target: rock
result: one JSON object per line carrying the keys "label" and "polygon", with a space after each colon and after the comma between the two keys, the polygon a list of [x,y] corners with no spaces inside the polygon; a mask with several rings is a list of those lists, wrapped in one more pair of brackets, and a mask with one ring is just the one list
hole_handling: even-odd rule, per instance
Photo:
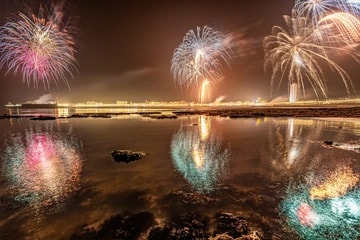
{"label": "rock", "polygon": [[234,238],[225,233],[226,234],[219,234],[215,236],[210,238],[209,240],[233,240]]}
{"label": "rock", "polygon": [[252,231],[252,232],[239,238],[239,240],[260,240],[264,239],[263,234],[260,232],[256,231]]}
{"label": "rock", "polygon": [[56,117],[50,116],[45,116],[41,115],[37,117],[33,117],[29,119],[31,120],[56,120]]}
{"label": "rock", "polygon": [[322,144],[326,146],[332,146],[333,145],[333,141],[332,141],[327,140],[322,143]]}
{"label": "rock", "polygon": [[111,154],[113,158],[116,162],[124,162],[128,163],[130,162],[139,160],[146,155],[144,152],[134,152],[130,150],[115,150],[111,152]]}
{"label": "rock", "polygon": [[111,118],[111,115],[105,114],[95,114],[90,116],[93,118]]}
{"label": "rock", "polygon": [[73,114],[68,117],[70,118],[87,118],[90,116],[86,114]]}
{"label": "rock", "polygon": [[190,213],[173,222],[166,223],[164,227],[157,226],[152,228],[148,236],[148,240],[171,239],[171,240],[194,239],[200,240],[203,239],[208,239],[209,235],[208,233],[209,223],[209,218],[200,215],[196,213]]}
{"label": "rock", "polygon": [[146,117],[153,119],[177,119],[178,117],[174,114],[145,114],[141,116]]}
{"label": "rock", "polygon": [[234,238],[237,238],[250,233],[247,222],[241,217],[237,215],[230,213],[219,213],[215,215],[216,221],[217,224],[215,233],[226,233],[230,236]]}

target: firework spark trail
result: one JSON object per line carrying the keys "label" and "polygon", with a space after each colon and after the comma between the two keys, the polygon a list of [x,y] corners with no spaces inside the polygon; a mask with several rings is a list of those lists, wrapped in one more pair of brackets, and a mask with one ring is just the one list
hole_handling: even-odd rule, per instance
{"label": "firework spark trail", "polygon": [[64,81],[68,87],[67,77],[72,77],[77,68],[77,63],[75,57],[75,40],[65,27],[61,26],[62,14],[58,8],[54,7],[54,12],[46,17],[43,17],[44,12],[41,10],[37,17],[35,14],[28,15],[21,13],[0,27],[0,66],[8,68],[7,73],[12,72],[16,75],[19,74],[22,76],[22,80],[28,84],[33,83],[34,87],[38,87],[40,81],[46,89],[50,88],[51,83],[58,85],[59,81]]}
{"label": "firework spark trail", "polygon": [[189,88],[194,85],[199,86],[204,79],[208,79],[209,81],[214,82],[221,80],[223,77],[222,68],[223,70],[223,64],[229,65],[231,57],[230,51],[227,42],[226,36],[220,32],[216,31],[209,27],[206,26],[202,28],[198,27],[196,31],[190,30],[184,37],[183,41],[177,49],[175,49],[171,64],[171,71],[175,79],[180,86]]}
{"label": "firework spark trail", "polygon": [[321,17],[334,10],[335,9],[333,8],[338,6],[338,1],[336,0],[321,0],[317,1],[313,0],[296,0],[295,3],[294,9],[296,9],[297,16],[295,17],[305,17],[306,19],[310,19],[315,26]]}
{"label": "firework spark trail", "polygon": [[324,72],[320,64],[324,63],[333,71],[339,75],[345,86],[348,96],[349,94],[349,88],[353,86],[350,78],[343,68],[342,68],[335,62],[328,57],[328,52],[340,52],[344,50],[339,47],[330,45],[319,41],[319,29],[316,29],[311,26],[309,27],[306,19],[287,16],[284,16],[288,29],[287,30],[278,26],[274,26],[272,30],[272,34],[264,38],[265,60],[265,68],[272,67],[271,88],[273,91],[276,80],[279,79],[278,89],[279,89],[285,77],[288,77],[288,88],[293,83],[297,83],[305,96],[305,83],[306,79],[311,86],[318,100],[320,93],[322,97],[327,98],[327,90]]}
{"label": "firework spark trail", "polygon": [[[354,16],[348,13],[340,12],[336,13],[330,14],[322,18],[318,23],[320,31],[325,33],[325,37],[331,42],[335,43],[340,40],[340,41],[344,42],[350,46],[354,46],[354,44],[360,42],[360,20]],[[326,34],[328,32],[330,34]]]}
{"label": "firework spark trail", "polygon": [[200,94],[199,99],[200,99],[200,103],[205,103],[207,99],[208,100],[209,100],[211,95],[211,91],[210,82],[206,79],[202,82],[200,90]]}
{"label": "firework spark trail", "polygon": [[356,0],[296,0],[294,8],[296,11],[297,17],[304,17],[308,20],[315,26],[317,25],[320,19],[329,14],[340,12],[344,12],[352,14],[358,15],[360,11],[360,2]]}

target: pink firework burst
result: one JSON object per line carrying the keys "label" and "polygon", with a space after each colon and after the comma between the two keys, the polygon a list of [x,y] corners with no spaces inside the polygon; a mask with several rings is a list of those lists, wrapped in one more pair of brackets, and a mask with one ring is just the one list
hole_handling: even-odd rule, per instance
{"label": "pink firework burst", "polygon": [[77,62],[75,56],[76,51],[74,38],[63,25],[61,21],[63,15],[58,7],[53,7],[52,14],[43,14],[42,7],[38,16],[34,14],[27,15],[23,13],[19,13],[15,18],[10,20],[0,27],[0,67],[6,66],[9,72],[21,75],[23,81],[29,85],[33,83],[34,87],[38,87],[39,83],[43,84],[44,88],[49,89],[52,83],[57,85],[61,81],[65,82],[68,87],[67,77],[73,77],[73,72],[77,71]]}

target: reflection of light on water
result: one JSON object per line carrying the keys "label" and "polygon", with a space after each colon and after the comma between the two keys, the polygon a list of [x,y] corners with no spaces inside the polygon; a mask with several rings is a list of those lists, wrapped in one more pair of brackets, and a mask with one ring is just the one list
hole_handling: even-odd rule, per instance
{"label": "reflection of light on water", "polygon": [[55,109],[57,110],[57,117],[68,117],[70,115],[69,108],[59,108]]}
{"label": "reflection of light on water", "polygon": [[207,139],[209,139],[208,138],[210,134],[211,125],[211,121],[209,117],[204,116],[200,116],[199,119],[199,125],[201,137],[202,142],[203,141]]}
{"label": "reflection of light on water", "polygon": [[204,153],[205,155],[204,149],[199,149],[199,145],[197,144],[196,144],[193,149],[192,154],[193,152],[192,157],[193,157],[196,168],[200,169],[201,168],[203,167],[204,161]]}
{"label": "reflection of light on water", "polygon": [[[299,140],[304,137],[302,136],[303,130],[303,124],[308,124],[308,121],[301,120],[290,118],[285,121],[277,121],[278,126],[276,132],[276,137],[278,141],[278,149],[273,153],[279,153],[283,156],[276,156],[275,160],[273,161],[273,165],[282,168],[289,169],[296,161],[300,157],[301,153],[306,150],[306,146],[304,142]],[[281,125],[286,124],[287,128],[284,129]],[[278,159],[281,158],[281,161]]]}
{"label": "reflection of light on water", "polygon": [[[286,219],[289,226],[299,234],[301,239],[315,239],[319,240],[338,239],[358,239],[360,235],[360,189],[358,188],[348,191],[348,190],[341,194],[336,194],[332,196],[326,194],[326,198],[314,198],[311,196],[314,186],[310,183],[306,184],[300,183],[291,183],[288,187],[285,198],[280,205],[280,209],[282,214]],[[328,175],[326,182],[330,184],[329,179],[333,179],[335,175],[345,180],[341,175],[351,174],[350,183],[355,176],[350,167],[343,167]],[[324,183],[319,186],[325,186]],[[316,175],[314,177],[320,177]]]}
{"label": "reflection of light on water", "polygon": [[289,120],[288,118],[288,137],[291,138],[293,137],[294,133],[294,118],[290,118]]}
{"label": "reflection of light on water", "polygon": [[5,165],[4,170],[9,182],[9,186],[14,194],[16,200],[30,204],[33,208],[38,209],[47,206],[51,206],[60,207],[61,203],[72,193],[79,189],[80,176],[82,169],[82,161],[80,155],[81,144],[68,133],[61,132],[48,127],[46,129],[26,130],[25,134],[19,134],[11,136],[7,141],[3,157]]}
{"label": "reflection of light on water", "polygon": [[338,169],[327,178],[325,182],[317,186],[312,187],[310,191],[310,197],[313,199],[322,199],[339,197],[345,195],[347,191],[355,186],[359,182],[359,178],[352,172],[351,168],[347,167],[343,167]]}
{"label": "reflection of light on water", "polygon": [[[223,180],[226,174],[226,170],[230,155],[230,150],[221,146],[220,140],[210,133],[210,129],[209,128],[207,137],[203,139],[202,129],[205,129],[201,125],[201,117],[200,119],[200,124],[199,128],[188,126],[182,126],[173,136],[171,144],[171,154],[174,164],[177,169],[184,177],[197,192],[207,193],[215,190],[217,184]],[[210,126],[209,119],[205,119],[206,126]]]}

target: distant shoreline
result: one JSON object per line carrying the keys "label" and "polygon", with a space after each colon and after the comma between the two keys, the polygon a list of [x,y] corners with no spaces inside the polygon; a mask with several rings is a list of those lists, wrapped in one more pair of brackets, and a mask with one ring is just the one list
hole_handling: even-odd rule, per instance
{"label": "distant shoreline", "polygon": [[[109,118],[120,115],[140,115],[144,117],[159,118],[175,118],[180,116],[195,115],[201,115],[216,116],[232,118],[270,117],[337,117],[356,118],[360,117],[360,105],[351,104],[353,105],[330,105],[308,106],[293,105],[267,106],[236,106],[222,107],[218,106],[208,107],[180,107],[176,108],[168,107],[159,108],[147,107],[139,108],[135,111],[127,112],[121,112],[107,111],[107,108],[98,107],[96,108],[70,108],[73,109],[87,109],[87,113],[81,113],[69,114],[69,116],[61,117],[55,116],[55,119],[60,118],[87,118],[85,117]],[[54,117],[53,114],[24,114],[20,115],[14,114],[6,114],[0,115],[0,119],[11,118],[20,118],[25,117],[35,118],[41,116],[45,119],[45,117],[50,116]],[[97,111],[101,109],[101,114]],[[160,110],[167,111],[164,113]]]}

